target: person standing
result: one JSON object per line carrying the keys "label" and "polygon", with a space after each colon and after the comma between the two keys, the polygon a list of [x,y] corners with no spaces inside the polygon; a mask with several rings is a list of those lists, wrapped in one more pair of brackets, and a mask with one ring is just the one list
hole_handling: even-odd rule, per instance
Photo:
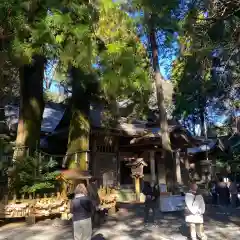
{"label": "person standing", "polygon": [[238,191],[236,182],[235,182],[230,179],[229,191],[230,193],[231,206],[232,208],[236,208],[237,207]]}
{"label": "person standing", "polygon": [[157,201],[160,195],[160,193],[158,185],[153,181],[151,183],[147,182],[144,183],[143,191],[142,191],[145,196],[144,211],[144,222],[147,223],[149,219],[149,214],[150,210],[152,210],[152,214],[153,222],[155,221],[155,216],[157,205]]}
{"label": "person standing", "polygon": [[92,178],[90,184],[89,183],[87,190],[88,188],[88,193],[90,198],[92,202],[93,207],[92,212],[92,224],[98,226],[99,226],[100,222],[100,211],[99,213],[100,198],[98,192],[97,183],[95,178]]}
{"label": "person standing", "polygon": [[217,188],[217,184],[214,180],[211,184],[210,193],[211,193],[212,201],[212,205],[215,206],[218,204],[218,199]]}
{"label": "person standing", "polygon": [[222,209],[222,210],[224,214],[228,214],[227,208],[229,204],[230,200],[230,196],[229,189],[227,185],[223,180],[223,178],[221,178],[220,177],[219,182],[217,186],[217,191],[219,199],[219,204]]}
{"label": "person standing", "polygon": [[204,232],[204,229],[203,222],[204,224],[203,215],[205,212],[205,203],[203,198],[202,195],[201,195],[197,193],[198,187],[196,183],[192,183],[190,186],[190,190],[185,196],[186,209],[185,210],[185,220],[190,226],[190,231],[191,239],[193,240],[197,240],[198,238],[202,240],[206,240],[208,238],[207,237]]}
{"label": "person standing", "polygon": [[71,206],[70,209],[72,214],[73,226],[73,230],[74,240],[90,240],[92,235],[92,222],[91,218],[93,206],[91,201],[89,197],[88,196],[88,192],[84,184],[82,184],[84,183],[78,184],[75,190],[75,195],[71,202]]}

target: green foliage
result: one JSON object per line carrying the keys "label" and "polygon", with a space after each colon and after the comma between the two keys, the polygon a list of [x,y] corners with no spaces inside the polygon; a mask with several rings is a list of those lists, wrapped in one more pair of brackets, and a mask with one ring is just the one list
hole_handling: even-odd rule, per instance
{"label": "green foliage", "polygon": [[58,184],[56,178],[59,174],[59,172],[54,170],[57,164],[57,162],[51,159],[47,161],[44,157],[40,157],[36,152],[34,157],[28,157],[22,160],[23,161],[16,162],[16,172],[18,175],[15,182],[14,181],[14,186],[12,186],[15,190],[16,192],[25,193],[41,193],[46,190],[51,189],[51,190],[55,189]]}
{"label": "green foliage", "polygon": [[91,56],[94,54],[93,30],[93,25],[97,19],[95,7],[93,4],[83,1],[73,1],[69,2],[63,1],[48,0],[39,2],[37,1],[7,1],[3,0],[0,5],[0,12],[6,14],[1,14],[2,19],[0,27],[2,28],[3,36],[7,45],[7,51],[16,59],[21,59],[20,64],[24,64],[30,62],[34,54],[40,54],[50,58],[55,56],[60,58],[65,67],[70,64],[83,67],[90,65],[92,60]]}
{"label": "green foliage", "polygon": [[218,158],[216,162],[216,167],[218,172],[220,172],[228,169],[233,173],[240,172],[240,154],[238,153],[239,154],[234,154],[232,158],[226,159],[226,157]]}
{"label": "green foliage", "polygon": [[149,62],[147,57],[147,53],[143,45],[137,37],[136,30],[133,19],[120,9],[119,5],[109,0],[107,1],[102,1],[100,7],[99,20],[96,34],[104,43],[106,47],[105,51],[100,51],[98,64],[100,68],[100,73],[101,87],[108,101],[117,98],[118,102],[124,99],[130,99],[138,104],[145,102],[147,102],[149,97],[151,86],[149,79],[151,78],[149,70]]}
{"label": "green foliage", "polygon": [[[174,42],[175,42],[175,38],[174,34],[178,29],[177,19],[175,14],[178,7],[179,2],[174,0],[172,1],[161,0],[159,1],[154,0],[148,1],[142,0],[140,1],[133,0],[124,2],[122,5],[122,9],[124,9],[129,13],[134,16],[134,20],[137,31],[140,38],[144,39],[144,43],[146,48],[148,52],[148,58],[150,63],[151,75],[150,81],[152,85],[152,79],[160,75],[154,70],[164,67],[167,61],[162,61],[168,58],[170,63],[172,57],[175,53]],[[166,116],[168,111],[168,113],[172,112],[172,98],[169,98],[169,94],[162,90],[158,83],[155,87],[158,91],[160,97],[156,98],[156,93],[152,92],[152,98],[148,104],[152,106],[158,106],[158,110],[161,117]],[[153,61],[153,51],[155,50],[155,46],[158,50],[158,56],[155,56],[156,61]],[[153,34],[156,41],[156,44],[151,41]],[[164,76],[161,76],[162,85],[164,84],[162,80],[164,80]],[[167,125],[166,119],[164,124]]]}
{"label": "green foliage", "polygon": [[[57,49],[57,57],[59,62],[55,77],[60,82],[64,84],[68,88],[72,83],[68,73],[69,66],[73,65],[74,67],[79,68],[85,77],[79,77],[79,85],[88,92],[88,101],[104,101],[115,119],[117,112],[112,107],[116,102],[128,99],[134,103],[134,112],[141,115],[146,107],[151,90],[149,63],[146,50],[137,37],[136,30],[133,19],[121,10],[119,4],[108,0],[102,0],[95,6],[98,18],[94,21],[80,25],[76,25],[71,19],[71,13],[64,13],[68,15],[67,20],[61,21],[62,13],[57,12],[57,19],[54,14],[48,18],[48,26],[60,34],[55,45]],[[68,31],[76,33],[78,35],[74,35]],[[71,38],[66,37],[71,34]],[[83,44],[79,45],[82,40]],[[62,40],[63,35],[65,40]]]}
{"label": "green foliage", "polygon": [[190,55],[181,58],[175,62],[173,69],[172,76],[172,80],[175,87],[175,115],[186,117],[191,114],[199,114],[200,109],[206,107],[207,101],[211,96],[211,89],[212,87],[209,81],[209,77],[208,68],[204,71],[200,58],[199,61],[195,55]]}
{"label": "green foliage", "polygon": [[149,22],[149,17],[151,17],[151,24],[153,24],[154,29],[165,32],[168,36],[168,38],[172,39],[172,33],[178,29],[177,21],[174,20],[176,20],[174,16],[174,14],[178,7],[178,3],[180,3],[176,0],[169,1],[167,0],[130,0],[132,1],[127,1],[128,3],[124,5],[125,9],[129,12],[135,15],[136,13],[136,20],[139,24],[139,20],[143,25],[142,26],[144,31],[148,32]]}
{"label": "green foliage", "polygon": [[[136,112],[140,114],[142,109],[146,107],[151,90],[149,67],[149,63],[147,59],[147,54],[141,42],[137,39],[136,28],[133,19],[122,11],[118,3],[107,0],[103,0],[96,2],[76,1],[59,1],[53,0],[49,1],[4,1],[0,4],[0,9],[7,14],[3,16],[6,23],[3,27],[5,36],[12,35],[6,41],[6,52],[10,57],[13,64],[17,67],[32,61],[32,57],[37,54],[43,55],[48,59],[58,59],[58,75],[67,75],[70,66],[81,69],[86,75],[93,76],[95,82],[95,89],[99,90],[97,94],[101,96],[109,104],[116,99],[120,101],[127,98],[135,102]],[[89,86],[88,81],[94,82],[89,78],[87,79],[79,79],[80,84]],[[54,98],[47,94],[46,98]],[[101,88],[96,87],[100,82]],[[97,63],[98,68],[92,66]],[[70,83],[65,81],[67,86]],[[88,97],[91,98],[93,94]]]}
{"label": "green foliage", "polygon": [[[229,36],[232,36],[229,31],[233,31],[226,25],[230,24],[234,30],[237,26],[236,19],[231,23],[230,19],[223,21],[224,17],[219,15],[218,7],[209,9],[207,18],[203,14],[208,6],[204,5],[198,1],[190,1],[189,10],[179,25],[180,29],[178,40],[180,47],[179,57],[173,65],[172,80],[175,86],[175,114],[181,119],[185,119],[192,115],[199,120],[199,114],[204,111],[205,116],[210,112],[206,109],[210,109],[218,114],[228,114],[226,110],[230,108],[234,109],[239,95],[237,88],[239,76],[237,78],[237,66],[239,61],[236,57],[237,50],[232,45],[232,38],[230,41]],[[224,71],[217,74],[216,67],[220,67]],[[217,53],[217,58],[213,58],[213,52]],[[216,7],[215,2],[212,6]],[[209,114],[208,119],[212,118]],[[216,64],[216,60],[220,61]]]}

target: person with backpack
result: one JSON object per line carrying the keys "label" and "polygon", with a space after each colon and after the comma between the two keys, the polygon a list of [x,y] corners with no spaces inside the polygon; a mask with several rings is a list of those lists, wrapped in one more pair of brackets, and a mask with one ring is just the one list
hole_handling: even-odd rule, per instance
{"label": "person with backpack", "polygon": [[92,223],[91,218],[93,206],[91,200],[88,195],[89,195],[86,187],[83,183],[79,183],[81,184],[78,184],[74,192],[75,194],[74,198],[72,199],[70,209],[72,214],[73,226],[73,230],[74,240],[91,240],[92,234]]}
{"label": "person with backpack", "polygon": [[197,240],[198,238],[202,240],[206,240],[207,238],[204,232],[204,229],[203,222],[204,224],[203,215],[205,212],[205,203],[203,198],[201,194],[198,194],[197,189],[198,191],[198,187],[196,183],[191,183],[189,192],[185,194],[185,202],[186,206],[185,213],[185,219],[186,223],[188,223],[190,227],[190,231],[191,239],[193,240]]}
{"label": "person with backpack", "polygon": [[159,187],[153,180],[151,183],[147,182],[144,183],[143,191],[142,191],[145,196],[144,211],[144,222],[147,223],[149,219],[149,214],[150,210],[152,210],[152,214],[153,222],[155,221],[155,216],[157,205],[157,200],[159,199],[160,193]]}

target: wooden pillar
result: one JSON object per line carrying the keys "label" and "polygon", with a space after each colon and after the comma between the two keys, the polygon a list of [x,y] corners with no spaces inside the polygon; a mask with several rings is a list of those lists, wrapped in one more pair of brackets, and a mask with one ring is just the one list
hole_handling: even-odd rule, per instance
{"label": "wooden pillar", "polygon": [[188,157],[187,151],[185,151],[184,154],[184,162],[185,168],[189,170],[190,166],[189,160]]}
{"label": "wooden pillar", "polygon": [[158,179],[158,183],[161,184],[166,184],[166,174],[165,161],[163,157],[162,152],[159,152],[155,155],[157,155],[156,162],[157,160],[157,167]]}
{"label": "wooden pillar", "polygon": [[155,164],[155,151],[150,151],[149,154],[150,165],[151,175],[151,179],[152,181],[156,181],[156,177]]}
{"label": "wooden pillar", "polygon": [[161,184],[166,184],[166,172],[165,165],[159,162],[157,162],[158,179],[158,183]]}
{"label": "wooden pillar", "polygon": [[176,176],[176,180],[177,184],[182,184],[181,170],[180,159],[180,152],[178,149],[175,154],[175,161],[176,161],[175,165],[175,169],[176,173],[175,171]]}
{"label": "wooden pillar", "polygon": [[187,153],[187,151],[185,151],[181,154],[183,154],[183,165],[184,165],[183,169],[182,169],[184,173],[183,174],[183,180],[182,178],[184,185],[188,186],[189,182],[189,173],[190,165]]}
{"label": "wooden pillar", "polygon": [[118,150],[116,157],[117,169],[117,185],[120,186],[120,177],[121,179],[120,173],[120,169],[121,171],[120,166],[120,154]]}
{"label": "wooden pillar", "polygon": [[76,153],[78,152],[74,153],[74,158],[75,164],[77,164],[79,168],[80,166],[79,167],[80,164],[78,160],[78,153]]}
{"label": "wooden pillar", "polygon": [[115,150],[114,148],[115,155],[116,171],[116,182],[117,186],[120,186],[120,169],[119,154],[119,136],[115,137],[115,144],[114,146]]}
{"label": "wooden pillar", "polygon": [[91,159],[92,175],[95,176],[96,176],[97,163],[96,154],[97,148],[96,137],[94,134],[92,137],[92,154]]}
{"label": "wooden pillar", "polygon": [[135,186],[136,198],[137,202],[140,202],[140,178],[138,177],[133,178],[135,179]]}

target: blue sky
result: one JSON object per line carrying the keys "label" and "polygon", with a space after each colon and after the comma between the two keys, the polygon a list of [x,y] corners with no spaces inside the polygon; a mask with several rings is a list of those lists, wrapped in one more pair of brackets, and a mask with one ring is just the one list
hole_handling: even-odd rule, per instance
{"label": "blue sky", "polygon": [[[159,52],[159,58],[160,70],[165,79],[168,80],[170,79],[171,69],[172,62],[176,59],[176,55],[175,53],[178,46],[177,47],[177,42],[176,42],[171,45],[173,46],[168,48],[164,47],[163,49],[164,36],[160,36],[160,40],[159,45],[160,45]],[[45,73],[45,77],[52,79],[52,84],[50,90],[50,91],[54,92],[58,92],[59,90],[58,85],[59,87],[59,83],[53,79],[54,77],[54,70],[53,63],[49,62],[46,67]],[[146,47],[147,45],[147,39],[146,37],[142,37],[141,40]]]}
{"label": "blue sky", "polygon": [[53,66],[56,66],[54,62],[55,61],[49,61],[46,67],[45,72],[45,78],[48,78],[52,80],[52,84],[50,88],[51,93],[52,92],[56,92],[55,93],[59,92],[59,82],[55,81],[54,78],[55,67]]}
{"label": "blue sky", "polygon": [[[165,48],[167,47],[163,44],[164,40],[164,36],[160,35],[159,46],[159,60],[160,70],[166,80],[169,80],[170,78],[172,67],[172,62],[177,58],[176,54],[178,49],[178,45],[177,42],[172,43],[171,47]],[[221,125],[226,119],[226,115],[222,114],[218,114],[212,110],[209,110],[208,116],[211,120],[212,121],[219,125]],[[52,68],[51,64],[52,63],[48,64],[45,73],[46,77],[53,78],[54,76],[54,68]],[[59,90],[59,83],[53,79],[53,82],[51,86],[50,91],[54,92],[58,92]],[[147,38],[142,36],[141,40],[146,47],[147,45]],[[196,127],[196,132],[200,132],[199,126]]]}
{"label": "blue sky", "polygon": [[[176,54],[178,49],[178,45],[176,41],[172,43],[169,47],[166,47],[165,42],[165,36],[161,33],[159,33],[158,36],[159,54],[159,60],[160,70],[165,79],[169,81],[172,67],[172,63],[176,58]],[[148,44],[148,40],[146,36],[142,36],[144,37],[141,37],[141,40],[146,48],[147,48]]]}

